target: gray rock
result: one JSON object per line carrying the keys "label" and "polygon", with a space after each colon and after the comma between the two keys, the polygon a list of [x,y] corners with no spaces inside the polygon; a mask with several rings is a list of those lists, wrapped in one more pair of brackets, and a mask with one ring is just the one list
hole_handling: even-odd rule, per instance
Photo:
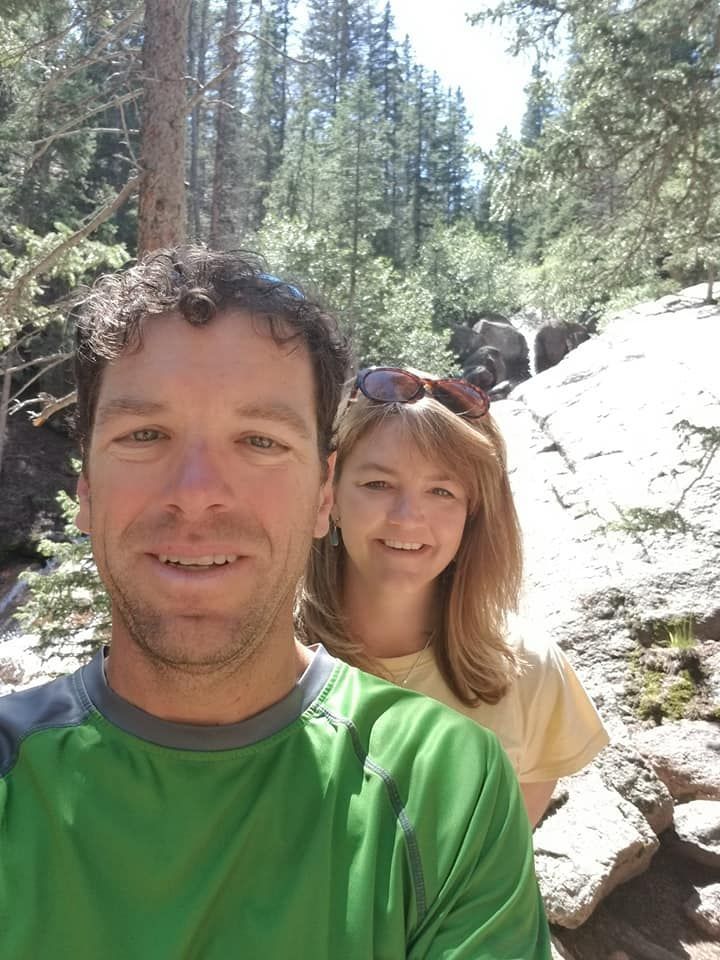
{"label": "gray rock", "polygon": [[[649,868],[647,890],[652,891],[652,827],[659,833],[670,824],[671,794],[682,799],[714,798],[720,783],[720,740],[717,723],[688,731],[671,723],[645,731],[638,714],[646,680],[638,665],[642,630],[689,617],[695,622],[700,668],[685,716],[712,717],[716,708],[720,670],[712,670],[720,639],[720,451],[711,456],[713,431],[720,431],[720,392],[716,367],[720,349],[720,307],[703,305],[704,290],[688,290],[674,297],[640,305],[612,321],[604,331],[568,354],[558,365],[518,386],[491,410],[506,439],[511,480],[523,531],[526,559],[523,614],[539,623],[563,648],[595,702],[609,730],[613,745],[595,761],[598,781],[583,812],[575,777],[567,780],[569,795],[536,829],[538,871],[551,917],[569,927],[582,923],[620,877]],[[614,946],[636,956],[650,952],[636,943],[614,941]],[[678,747],[666,758],[668,738],[673,741],[678,728]],[[688,347],[678,350],[678,329]],[[597,800],[597,823],[589,815]],[[711,750],[711,730],[718,750]]]}
{"label": "gray rock", "polygon": [[701,931],[715,939],[720,940],[720,883],[715,883],[699,889],[684,905],[685,912],[693,921]]}
{"label": "gray rock", "polygon": [[559,363],[570,351],[589,339],[590,335],[587,329],[580,324],[564,322],[544,324],[537,333],[534,339],[533,350],[534,361],[533,368],[536,374],[540,373]]}
{"label": "gray rock", "polygon": [[648,866],[659,844],[646,819],[614,790],[606,786],[596,769],[590,769],[571,779],[568,800],[537,827],[534,836],[536,867],[539,883],[549,920],[563,927],[576,928],[588,918],[597,904],[617,885],[643,872]]}
{"label": "gray rock", "polygon": [[716,869],[720,869],[720,800],[697,800],[675,806],[674,831],[677,838],[673,844],[673,849],[690,859]]}
{"label": "gray rock", "polygon": [[675,800],[706,799],[720,799],[720,725],[716,722],[682,720],[638,732],[634,738],[635,746],[647,759],[660,779],[665,783]]}
{"label": "gray rock", "polygon": [[595,766],[606,785],[616,790],[642,813],[654,831],[658,835],[670,827],[673,822],[673,799],[664,783],[659,779],[648,762],[623,737],[623,741],[616,739],[604,749],[595,761]]}

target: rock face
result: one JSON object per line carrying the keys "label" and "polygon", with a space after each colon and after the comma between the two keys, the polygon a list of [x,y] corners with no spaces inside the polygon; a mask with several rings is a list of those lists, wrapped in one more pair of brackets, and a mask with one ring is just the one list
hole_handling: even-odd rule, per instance
{"label": "rock face", "polygon": [[720,871],[720,801],[698,800],[679,805],[675,808],[674,827],[677,840],[673,847],[684,856]]}
{"label": "rock face", "polygon": [[[679,953],[671,951],[660,914],[640,934],[620,885],[641,871],[629,884],[653,909],[655,886],[681,891],[707,887],[707,861],[694,864],[680,856],[671,821],[684,823],[680,801],[715,800],[720,796],[720,534],[720,308],[703,304],[704,286],[626,311],[554,367],[521,384],[491,409],[506,436],[511,477],[525,537],[526,567],[524,614],[543,626],[565,651],[595,700],[611,734],[612,744],[587,772],[562,782],[568,797],[536,830],[538,875],[558,936],[576,960],[594,960],[622,950],[630,956],[720,958],[681,907],[690,894],[683,893],[673,920]],[[668,850],[656,867],[657,834]],[[609,929],[625,932],[606,944]]]}
{"label": "rock face", "polygon": [[688,915],[703,932],[720,942],[720,883],[715,883],[707,886],[693,895],[685,904],[685,908]]}
{"label": "rock face", "polygon": [[576,776],[576,788],[570,790],[567,802],[543,820],[536,830],[534,839],[537,873],[549,920],[564,927],[577,927],[587,919],[599,902],[619,884],[645,871],[658,847],[658,840],[646,819],[616,791],[606,785],[595,770],[591,769]]}
{"label": "rock face", "polygon": [[666,785],[674,798],[680,800],[709,798],[720,800],[720,725],[716,723],[684,720],[637,732],[634,739],[637,746],[645,755],[658,776]]}

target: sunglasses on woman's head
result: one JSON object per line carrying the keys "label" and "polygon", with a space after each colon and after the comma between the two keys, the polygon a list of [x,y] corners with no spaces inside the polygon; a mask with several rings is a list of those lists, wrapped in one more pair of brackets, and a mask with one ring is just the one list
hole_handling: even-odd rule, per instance
{"label": "sunglasses on woman's head", "polygon": [[372,367],[361,370],[358,374],[351,399],[356,396],[358,389],[368,400],[379,403],[414,403],[427,395],[458,415],[471,419],[480,418],[488,412],[490,402],[486,393],[480,388],[462,379],[438,379],[423,377],[406,370],[394,367]]}

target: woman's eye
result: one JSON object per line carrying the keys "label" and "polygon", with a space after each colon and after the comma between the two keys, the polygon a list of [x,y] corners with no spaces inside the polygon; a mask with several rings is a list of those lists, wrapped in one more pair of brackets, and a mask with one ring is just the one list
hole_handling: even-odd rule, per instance
{"label": "woman's eye", "polygon": [[442,497],[455,499],[455,494],[451,491],[445,488],[437,487],[432,490],[432,494]]}
{"label": "woman's eye", "polygon": [[388,486],[387,482],[382,480],[377,480],[375,481],[370,481],[363,484],[364,487],[374,490],[386,489]]}

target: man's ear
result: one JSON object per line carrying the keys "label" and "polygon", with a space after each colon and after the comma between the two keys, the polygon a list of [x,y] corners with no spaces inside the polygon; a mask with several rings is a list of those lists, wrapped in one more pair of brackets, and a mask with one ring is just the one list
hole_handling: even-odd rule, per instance
{"label": "man's ear", "polygon": [[75,520],[75,524],[80,531],[87,534],[91,533],[90,489],[84,467],[78,478],[77,487],[77,494],[80,506],[79,511]]}
{"label": "man's ear", "polygon": [[336,457],[336,453],[334,452],[329,455],[327,462],[327,475],[320,489],[318,508],[313,537],[318,538],[322,538],[328,533],[329,527],[329,519],[334,500],[334,493],[333,486]]}

